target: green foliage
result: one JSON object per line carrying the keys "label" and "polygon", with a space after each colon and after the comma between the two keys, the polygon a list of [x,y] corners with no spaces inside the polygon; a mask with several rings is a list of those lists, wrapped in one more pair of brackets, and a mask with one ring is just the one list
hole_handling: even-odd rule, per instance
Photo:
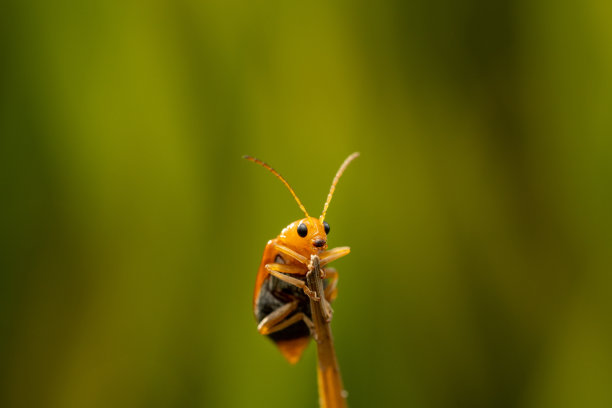
{"label": "green foliage", "polygon": [[612,91],[611,4],[589,0],[580,3],[462,1],[305,2],[173,1],[8,2],[0,17],[0,167],[2,244],[0,258],[0,406],[69,408],[148,407],[315,407],[317,402],[314,346],[297,366],[289,366],[271,343],[257,333],[252,313],[252,291],[264,244],[302,214],[278,179],[239,157],[248,153],[269,162],[287,178],[312,214],[321,211],[334,172],[350,151],[363,153],[341,179],[328,214],[331,246],[350,245],[353,253],[335,264],[341,275],[332,328],[351,407],[472,407],[570,408],[612,407],[611,251]]}

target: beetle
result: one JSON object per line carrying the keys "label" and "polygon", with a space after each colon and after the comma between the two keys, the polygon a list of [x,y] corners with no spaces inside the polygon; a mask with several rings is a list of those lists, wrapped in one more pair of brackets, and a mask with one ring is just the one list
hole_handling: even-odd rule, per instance
{"label": "beetle", "polygon": [[[259,333],[267,336],[276,344],[283,355],[291,364],[297,364],[311,337],[316,337],[311,312],[310,299],[321,302],[329,323],[332,313],[330,303],[336,298],[337,292],[338,272],[333,268],[326,266],[331,262],[350,253],[350,248],[345,246],[328,250],[327,237],[330,232],[330,226],[325,220],[326,213],[339,179],[347,167],[360,153],[353,153],[346,158],[335,175],[320,218],[311,217],[287,181],[275,170],[265,162],[250,156],[243,157],[262,166],[271,172],[287,187],[305,216],[284,228],[277,237],[267,242],[256,278],[253,299],[253,309]],[[313,254],[320,258],[321,276],[324,281],[324,293],[313,293],[306,284],[306,275],[310,268],[309,262]]]}

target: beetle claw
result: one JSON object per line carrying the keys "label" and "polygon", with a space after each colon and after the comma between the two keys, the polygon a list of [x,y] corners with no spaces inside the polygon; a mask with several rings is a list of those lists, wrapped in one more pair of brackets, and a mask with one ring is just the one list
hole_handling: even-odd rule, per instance
{"label": "beetle claw", "polygon": [[320,298],[315,291],[310,290],[309,288],[305,287],[304,290],[305,294],[311,299],[315,301],[320,301]]}

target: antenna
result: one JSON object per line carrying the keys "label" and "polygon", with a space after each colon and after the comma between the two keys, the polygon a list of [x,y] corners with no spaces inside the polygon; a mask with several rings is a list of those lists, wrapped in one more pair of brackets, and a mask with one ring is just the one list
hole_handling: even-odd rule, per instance
{"label": "antenna", "polygon": [[262,166],[274,174],[278,178],[283,182],[283,183],[289,190],[299,206],[308,219],[309,216],[305,208],[299,199],[294,191],[286,180],[275,170],[271,166],[264,162],[256,158],[246,155],[242,158],[258,164]]}
{"label": "antenna", "polygon": [[323,210],[322,214],[320,217],[320,222],[323,222],[327,211],[338,181],[342,175],[345,170],[352,161],[360,155],[357,151],[348,156],[342,164],[336,174],[334,178],[326,201]]}

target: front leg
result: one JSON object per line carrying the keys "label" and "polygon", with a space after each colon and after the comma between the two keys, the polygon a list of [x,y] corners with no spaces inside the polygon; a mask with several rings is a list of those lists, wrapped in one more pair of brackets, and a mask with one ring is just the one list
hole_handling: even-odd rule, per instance
{"label": "front leg", "polygon": [[273,276],[285,282],[301,288],[307,296],[311,299],[315,301],[319,301],[320,299],[316,292],[309,289],[304,281],[286,275],[273,269],[268,269],[269,273]]}
{"label": "front leg", "polygon": [[339,247],[326,251],[320,255],[320,266],[322,267],[331,262],[350,253],[350,247]]}
{"label": "front leg", "polygon": [[286,274],[290,274],[305,275],[305,267],[295,265],[279,263],[271,263],[264,266],[269,272],[272,271],[281,272]]}
{"label": "front leg", "polygon": [[296,260],[301,263],[306,265],[308,262],[307,258],[288,247],[278,244],[274,244],[275,249],[284,254]]}

